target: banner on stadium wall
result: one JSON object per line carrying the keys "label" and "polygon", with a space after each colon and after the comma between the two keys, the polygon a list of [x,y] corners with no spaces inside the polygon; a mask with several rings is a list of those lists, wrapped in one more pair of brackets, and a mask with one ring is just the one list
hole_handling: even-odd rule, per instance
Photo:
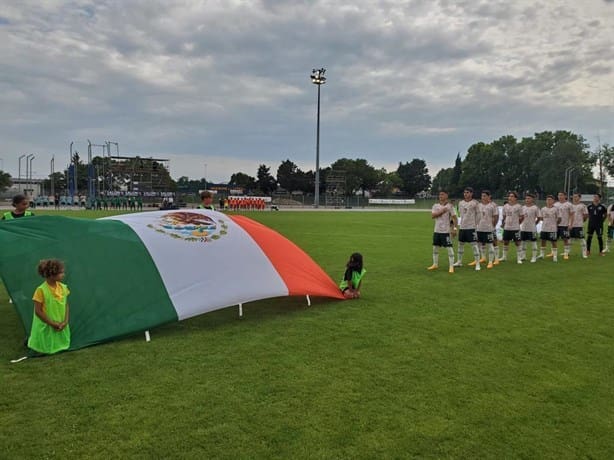
{"label": "banner on stadium wall", "polygon": [[200,210],[157,211],[116,216],[97,220],[52,216],[40,216],[9,221],[0,225],[0,273],[26,331],[30,330],[33,312],[32,293],[41,281],[35,270],[40,259],[57,258],[66,262],[66,282],[70,289],[72,349],[80,348],[241,303],[274,297],[307,295],[343,299],[341,292],[334,281],[302,250],[274,230],[243,216],[228,216],[218,211]]}

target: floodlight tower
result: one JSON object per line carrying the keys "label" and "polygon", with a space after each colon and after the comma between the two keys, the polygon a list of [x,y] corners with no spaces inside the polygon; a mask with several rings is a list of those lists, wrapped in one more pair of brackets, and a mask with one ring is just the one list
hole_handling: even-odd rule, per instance
{"label": "floodlight tower", "polygon": [[326,80],[324,76],[326,70],[324,67],[319,69],[313,69],[310,77],[313,84],[317,85],[317,122],[316,145],[316,160],[315,183],[314,207],[319,207],[319,197],[320,179],[319,156],[320,130],[320,91],[321,85],[325,84]]}

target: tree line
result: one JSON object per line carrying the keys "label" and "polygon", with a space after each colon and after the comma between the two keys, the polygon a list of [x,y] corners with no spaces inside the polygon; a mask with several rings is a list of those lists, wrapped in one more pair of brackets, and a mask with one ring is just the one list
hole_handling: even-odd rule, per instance
{"label": "tree line", "polygon": [[[507,135],[489,143],[479,142],[470,146],[463,160],[458,154],[454,165],[440,170],[434,178],[432,186],[433,191],[444,189],[454,196],[461,196],[464,187],[470,186],[477,190],[489,189],[495,196],[503,196],[509,191],[525,192],[530,191],[542,196],[546,194],[554,194],[562,190],[567,177],[571,190],[587,193],[603,192],[607,175],[614,175],[614,148],[606,144],[591,152],[587,142],[582,136],[566,131],[544,131],[518,141],[514,136]],[[596,166],[598,170],[598,178],[594,177],[593,170]]]}
{"label": "tree line", "polygon": [[[453,196],[461,196],[464,187],[470,186],[477,190],[489,189],[494,196],[502,196],[512,190],[520,192],[531,191],[541,195],[558,192],[563,186],[565,176],[569,178],[572,190],[588,193],[602,191],[607,175],[614,175],[614,148],[606,144],[591,152],[585,139],[580,135],[567,131],[546,131],[518,140],[509,134],[489,143],[479,142],[469,147],[463,159],[459,152],[453,165],[442,169],[431,179],[425,160],[416,158],[398,164],[396,170],[377,169],[365,159],[340,158],[330,165],[320,170],[320,193],[325,193],[328,174],[342,172],[345,182],[344,193],[349,196],[359,193],[381,196],[401,195],[412,197],[422,194],[435,194],[443,188]],[[291,159],[285,159],[277,168],[274,175],[268,165],[260,164],[254,177],[242,171],[231,174],[227,186],[243,189],[247,193],[268,195],[280,191],[310,194],[314,192],[315,174],[313,170],[303,171]],[[146,169],[152,173],[172,191],[195,193],[212,185],[203,178],[193,180],[184,175],[175,181],[163,164],[142,164],[153,160],[137,157],[122,164],[121,174],[116,174],[111,180],[108,176],[111,166],[109,158],[94,157],[92,162],[96,170],[96,176],[114,190],[129,185],[130,181],[138,178],[135,174]],[[72,162],[77,165],[78,190],[87,190],[88,165],[82,163],[77,153]],[[63,190],[66,186],[65,172],[56,172],[53,178],[56,189]],[[0,189],[4,190],[11,185],[11,177],[0,170]],[[51,176],[42,185],[47,191],[50,186]],[[595,167],[599,170],[597,179],[592,173]]]}

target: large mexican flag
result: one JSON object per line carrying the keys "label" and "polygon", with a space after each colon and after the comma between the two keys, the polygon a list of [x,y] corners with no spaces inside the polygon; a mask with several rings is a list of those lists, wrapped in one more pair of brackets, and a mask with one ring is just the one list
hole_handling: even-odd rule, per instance
{"label": "large mexican flag", "polygon": [[38,260],[57,257],[66,263],[66,283],[70,288],[72,349],[77,349],[218,309],[260,299],[292,295],[304,295],[343,298],[336,284],[304,251],[272,229],[243,216],[230,216],[210,210],[177,210],[120,215],[97,220],[52,216],[39,216],[0,223],[0,273],[26,331],[30,330],[33,312],[32,293],[41,281],[36,272]]}

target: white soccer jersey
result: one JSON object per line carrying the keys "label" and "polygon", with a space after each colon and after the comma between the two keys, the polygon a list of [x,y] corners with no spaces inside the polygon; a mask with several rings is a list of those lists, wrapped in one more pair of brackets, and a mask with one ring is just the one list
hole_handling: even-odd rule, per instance
{"label": "white soccer jersey", "polygon": [[479,203],[478,210],[479,208],[479,221],[476,230],[480,232],[490,232],[494,231],[493,219],[495,216],[498,220],[498,208],[496,204],[490,201],[488,204]]}
{"label": "white soccer jersey", "polygon": [[572,222],[572,227],[584,227],[584,216],[588,216],[588,210],[585,204],[581,203],[576,204],[572,204],[572,211],[573,215]]}
{"label": "white soccer jersey", "polygon": [[505,222],[504,230],[508,230],[517,231],[520,229],[520,218],[522,209],[521,205],[517,203],[513,205],[508,203],[503,206],[503,218]]}
{"label": "white soccer jersey", "polygon": [[462,200],[459,204],[459,210],[461,222],[460,223],[460,229],[476,229],[479,220],[478,215],[478,203],[476,200],[472,200],[468,201]]}
{"label": "white soccer jersey", "polygon": [[524,217],[524,219],[520,226],[521,231],[528,232],[536,232],[537,230],[536,224],[538,220],[541,216],[541,212],[537,206],[533,204],[534,205],[528,206],[522,206],[522,214]]}
{"label": "white soccer jersey", "polygon": [[452,217],[457,215],[454,208],[449,202],[442,206],[439,202],[432,206],[432,213],[438,213],[445,209],[445,212],[439,217],[435,218],[434,233],[450,233],[450,221]]}
{"label": "white soccer jersey", "polygon": [[541,231],[550,233],[557,232],[559,213],[558,209],[555,207],[543,207],[541,210],[542,222],[542,226]]}
{"label": "white soccer jersey", "polygon": [[569,226],[570,220],[570,214],[572,210],[572,205],[570,202],[566,201],[562,203],[558,201],[554,203],[554,207],[559,211],[559,216],[561,219],[559,226]]}

